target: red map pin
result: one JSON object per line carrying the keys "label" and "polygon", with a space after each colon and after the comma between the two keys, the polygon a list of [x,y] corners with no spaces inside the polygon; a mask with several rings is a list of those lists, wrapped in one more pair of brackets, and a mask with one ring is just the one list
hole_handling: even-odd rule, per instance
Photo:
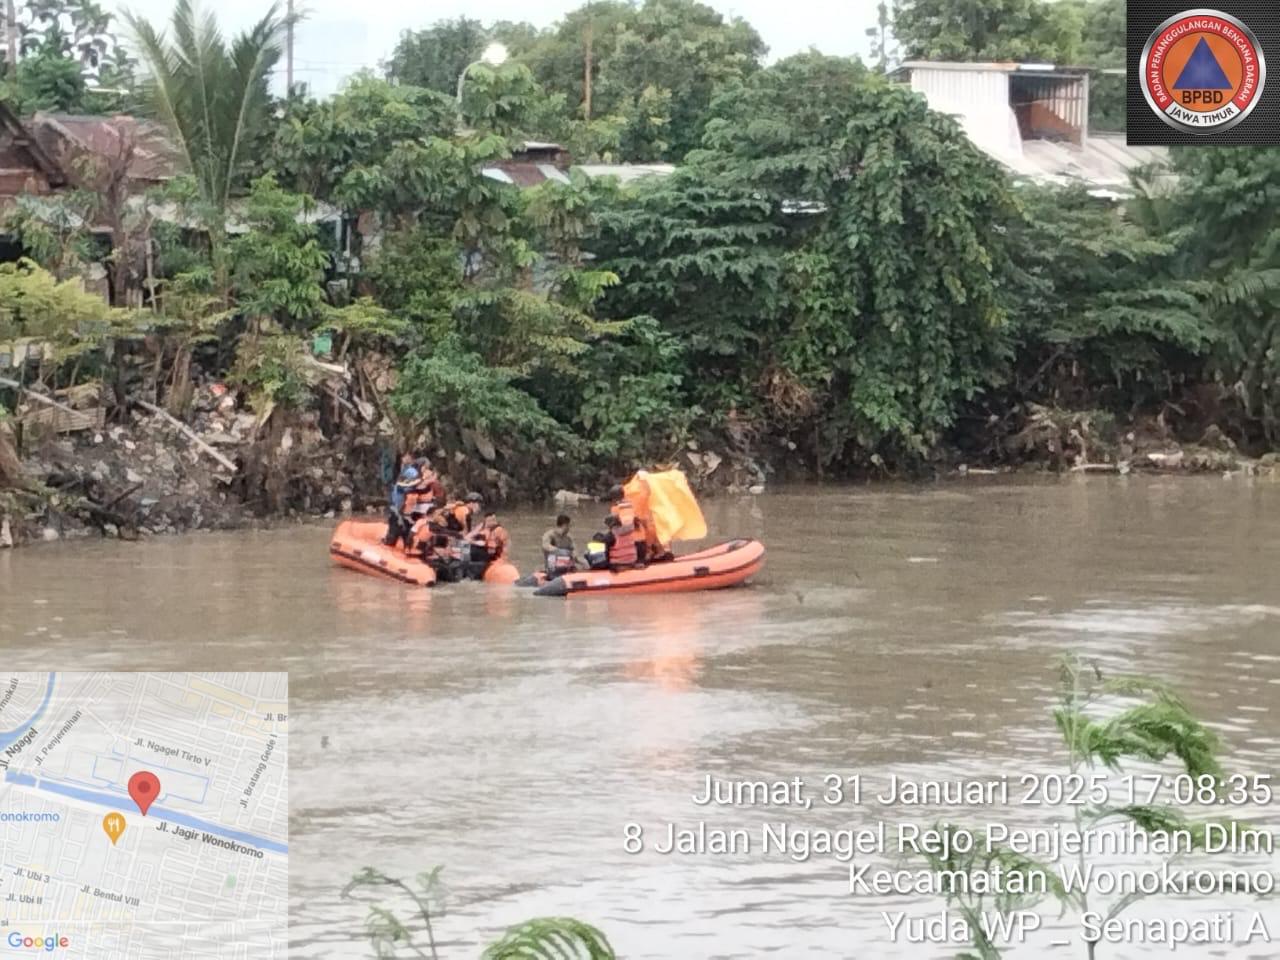
{"label": "red map pin", "polygon": [[139,771],[130,778],[128,785],[129,794],[139,808],[143,816],[147,814],[149,807],[158,795],[160,787],[159,781],[155,774],[147,771]]}

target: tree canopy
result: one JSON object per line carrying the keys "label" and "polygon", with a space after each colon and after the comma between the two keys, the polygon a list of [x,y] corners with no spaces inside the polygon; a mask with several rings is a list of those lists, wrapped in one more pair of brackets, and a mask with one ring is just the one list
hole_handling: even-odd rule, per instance
{"label": "tree canopy", "polygon": [[91,113],[121,111],[136,107],[136,98],[131,95],[135,65],[116,33],[114,18],[93,0],[29,0],[16,5],[18,64],[0,85],[0,94],[21,112],[44,110]]}
{"label": "tree canopy", "polygon": [[[1280,153],[1254,150],[1175,151],[1167,168],[1137,172],[1132,197],[1121,206],[1082,188],[1025,184],[973,146],[957,124],[877,67],[811,52],[763,66],[764,45],[752,28],[691,0],[588,3],[549,28],[458,20],[404,36],[382,76],[361,72],[330,97],[269,97],[268,75],[279,55],[282,22],[273,9],[249,31],[226,41],[212,17],[179,0],[168,34],[131,18],[149,75],[139,87],[180,147],[190,175],[167,185],[164,199],[199,212],[200,236],[162,222],[147,227],[163,370],[180,409],[201,349],[259,405],[293,409],[313,402],[308,338],[333,333],[344,350],[379,352],[400,376],[379,407],[402,431],[428,437],[450,457],[479,448],[493,469],[559,484],[672,456],[692,441],[781,450],[790,464],[833,473],[923,465],[953,443],[1011,457],[1015,431],[1051,408],[1079,417],[1118,418],[1154,411],[1166,426],[1191,432],[1211,422],[1254,448],[1280,439],[1280,234]],[[1121,63],[1118,0],[920,1],[897,6],[904,55]],[[677,172],[621,184],[562,169],[538,186],[520,186],[491,172],[516,160],[526,139],[557,139],[580,160],[679,160]],[[52,273],[18,278],[50,291],[89,259],[83,215],[52,219],[24,206],[9,228]],[[505,64],[476,63],[479,50],[499,38],[513,54]],[[84,78],[81,55],[62,43],[56,69]],[[335,236],[312,220],[321,200]],[[456,77],[470,67],[460,99]]]}
{"label": "tree canopy", "polygon": [[1046,0],[898,0],[893,29],[906,59],[933,59],[959,61],[1038,61],[1076,63],[1081,52],[1084,11],[1080,4],[1050,2]]}

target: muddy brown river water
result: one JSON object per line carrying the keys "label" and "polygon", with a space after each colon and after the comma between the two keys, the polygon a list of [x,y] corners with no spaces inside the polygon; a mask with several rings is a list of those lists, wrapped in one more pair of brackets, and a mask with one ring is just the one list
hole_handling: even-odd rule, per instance
{"label": "muddy brown river water", "polygon": [[[506,925],[534,916],[572,914],[602,927],[624,958],[802,957],[951,958],[961,947],[891,941],[882,913],[937,914],[941,899],[848,892],[848,866],[822,854],[802,863],[778,854],[658,854],[652,849],[668,823],[759,830],[764,822],[827,829],[938,819],[1043,827],[1063,813],[1046,807],[880,810],[873,807],[703,808],[691,801],[707,777],[803,780],[818,798],[824,774],[861,775],[868,792],[885,790],[891,774],[918,781],[1062,772],[1067,758],[1051,721],[1058,655],[1073,651],[1096,659],[1102,671],[1143,670],[1177,684],[1223,739],[1231,771],[1280,777],[1280,483],[1245,479],[1078,478],[904,486],[794,488],[706,505],[713,532],[761,537],[769,548],[767,569],[755,586],[717,594],[562,601],[472,584],[417,593],[329,566],[326,526],[159,539],[145,544],[87,541],[0,552],[0,661],[6,669],[289,670],[291,698],[291,956],[302,959],[370,957],[362,927],[369,902],[339,896],[349,876],[367,864],[402,877],[443,864],[447,907],[435,924],[442,959],[471,958]],[[1152,898],[1134,908],[1134,917],[1197,917],[1227,907],[1268,917],[1275,941],[1197,948],[1191,956],[1280,957],[1280,899],[1220,895]],[[1042,928],[1007,956],[1085,958],[1077,915],[1049,910]],[[508,519],[521,568],[529,567],[546,516],[522,512]],[[1100,947],[1099,958],[1166,956],[1167,947],[1129,943]],[[1280,832],[1280,801],[1247,810],[1253,821]],[[650,848],[633,857],[623,847],[630,822],[643,825]],[[1225,862],[1280,872],[1278,858],[1225,855]],[[602,510],[578,511],[575,533],[590,534]]]}

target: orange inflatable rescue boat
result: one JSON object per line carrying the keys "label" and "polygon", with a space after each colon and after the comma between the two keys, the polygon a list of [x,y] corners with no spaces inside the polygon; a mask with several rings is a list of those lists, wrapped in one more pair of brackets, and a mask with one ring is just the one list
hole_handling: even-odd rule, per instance
{"label": "orange inflatable rescue boat", "polygon": [[[438,577],[435,569],[418,557],[407,554],[398,546],[387,546],[383,541],[386,531],[386,523],[376,521],[344,520],[336,528],[330,542],[330,555],[336,563],[353,570],[415,586],[431,586],[437,583]],[[500,560],[487,566],[482,578],[485,583],[513,584],[519,577],[517,569],[508,561]]]}
{"label": "orange inflatable rescue boat", "polygon": [[[700,591],[735,586],[746,582],[764,567],[765,545],[754,539],[739,538],[672,559],[653,562],[643,567],[616,572],[606,569],[574,571],[551,579],[540,577],[536,595],[573,597],[604,594],[678,592]],[[658,472],[638,471],[624,486],[624,494],[638,517],[643,517],[648,536],[664,547],[677,541],[704,539],[707,535],[706,522],[684,474],[677,469]]]}
{"label": "orange inflatable rescue boat", "polygon": [[624,593],[632,594],[699,591],[735,586],[746,582],[763,568],[765,550],[762,542],[752,539],[740,539],[727,542],[667,561],[660,561],[641,568],[615,572],[608,570],[587,570],[565,574],[545,582],[534,593],[540,596],[574,597]]}

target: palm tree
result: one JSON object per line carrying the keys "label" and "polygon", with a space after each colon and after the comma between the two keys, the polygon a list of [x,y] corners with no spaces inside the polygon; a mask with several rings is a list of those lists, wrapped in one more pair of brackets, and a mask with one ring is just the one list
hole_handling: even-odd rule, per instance
{"label": "palm tree", "polygon": [[149,86],[156,110],[170,132],[196,182],[211,243],[215,251],[223,245],[228,200],[243,176],[244,152],[253,135],[268,118],[270,101],[267,76],[279,59],[288,19],[278,15],[278,4],[273,3],[255,25],[226,44],[213,13],[200,11],[195,0],[177,0],[168,34],[137,15],[127,12],[124,19],[134,34],[142,61],[150,71]]}

